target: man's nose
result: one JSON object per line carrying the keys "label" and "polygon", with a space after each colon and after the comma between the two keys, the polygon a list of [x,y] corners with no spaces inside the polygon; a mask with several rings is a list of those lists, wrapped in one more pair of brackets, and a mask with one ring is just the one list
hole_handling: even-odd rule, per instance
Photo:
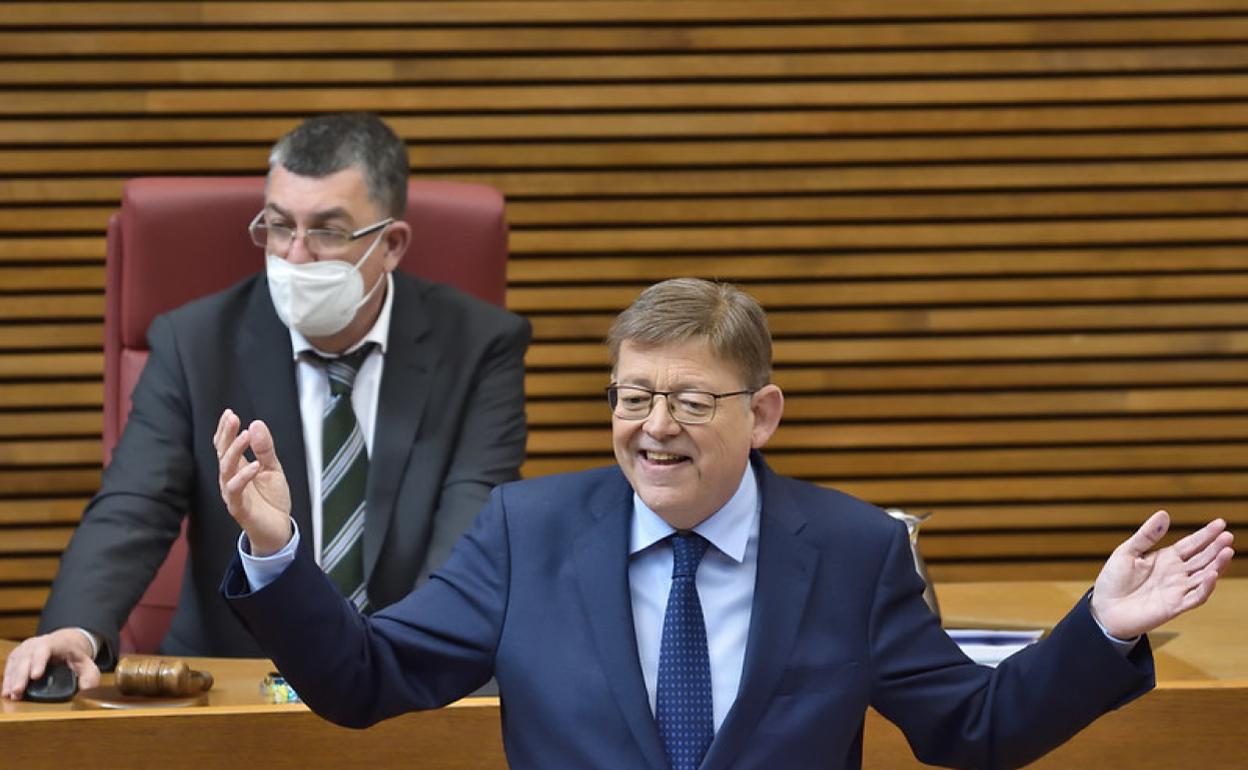
{"label": "man's nose", "polygon": [[303,232],[296,231],[292,235],[290,244],[284,257],[287,261],[293,264],[301,264],[315,261],[315,257],[312,253],[308,251]]}
{"label": "man's nose", "polygon": [[681,425],[671,415],[668,402],[668,396],[661,394],[655,394],[650,413],[647,417],[643,427],[651,436],[671,436],[681,431]]}

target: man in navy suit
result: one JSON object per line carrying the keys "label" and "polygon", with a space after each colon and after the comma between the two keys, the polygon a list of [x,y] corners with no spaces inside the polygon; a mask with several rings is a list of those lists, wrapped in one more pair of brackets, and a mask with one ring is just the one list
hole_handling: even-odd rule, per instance
{"label": "man in navy suit", "polygon": [[1154,684],[1147,631],[1206,600],[1232,556],[1231,535],[1219,519],[1168,548],[1152,550],[1170,523],[1164,511],[1155,514],[1111,556],[1092,590],[1043,640],[992,669],[975,665],[959,651],[924,604],[904,528],[878,509],[845,494],[775,475],[758,452],[780,423],[784,395],[770,380],[771,344],[763,312],[751,298],[731,286],[681,278],[651,287],[616,320],[611,332],[613,443],[618,466],[502,485],[431,582],[368,619],[333,597],[333,587],[297,546],[300,537],[271,435],[259,420],[243,430],[233,412],[224,412],[214,441],[221,460],[221,495],[246,534],[221,587],[231,605],[312,709],[337,723],[362,727],[408,710],[434,708],[460,698],[494,675],[501,691],[505,748],[512,768],[731,769],[855,768],[860,766],[864,712],[869,705],[900,726],[920,760],[962,768],[1024,765],[1065,740],[1098,716],[1147,691]]}

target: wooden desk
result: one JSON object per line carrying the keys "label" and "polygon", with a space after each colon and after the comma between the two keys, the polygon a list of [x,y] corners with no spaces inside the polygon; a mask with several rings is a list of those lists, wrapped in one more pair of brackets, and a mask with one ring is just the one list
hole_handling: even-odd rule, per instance
{"label": "wooden desk", "polygon": [[[0,701],[0,767],[74,770],[78,768],[190,768],[212,770],[342,768],[378,768],[415,766],[451,770],[505,769],[497,698],[470,698],[438,711],[408,714],[361,731],[342,728],[325,721],[300,704],[264,704],[258,685],[273,666],[266,660],[186,658],[193,668],[211,671],[215,680],[207,707],[91,711],[72,710],[71,705]],[[0,656],[6,655],[15,644],[0,640]]]}
{"label": "wooden desk", "polygon": [[[253,764],[266,768],[376,768],[418,766],[446,770],[496,770],[504,767],[497,698],[471,698],[439,711],[405,715],[361,732],[326,723],[301,706],[263,704],[257,687],[271,665],[257,660],[188,659],[194,667],[209,669],[217,680],[208,706],[188,709],[143,709],[124,712],[72,711],[67,704],[0,704],[0,766],[20,768],[156,768],[185,767],[230,770]],[[1248,753],[1248,647],[1243,621],[1248,604],[1248,580],[1226,580],[1208,605],[1155,634],[1159,690],[1108,716],[1032,767],[1051,770],[1098,769],[1111,765],[1138,770],[1170,770],[1198,762],[1202,770],[1244,768]],[[1087,587],[1080,583],[952,584],[937,587],[948,625],[1046,627],[1059,619]],[[863,767],[878,770],[922,767],[912,757],[899,731],[873,712],[868,713]],[[0,654],[7,654],[13,643],[0,641]]]}

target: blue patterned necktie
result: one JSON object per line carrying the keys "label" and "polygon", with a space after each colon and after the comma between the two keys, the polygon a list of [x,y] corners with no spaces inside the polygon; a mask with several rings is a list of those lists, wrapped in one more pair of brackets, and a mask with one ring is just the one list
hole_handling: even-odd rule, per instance
{"label": "blue patterned necktie", "polygon": [[656,693],[656,722],[672,770],[696,770],[714,737],[711,678],[705,623],[695,581],[697,568],[710,543],[695,533],[678,533],[670,538],[674,553],[672,581],[662,631]]}
{"label": "blue patterned necktie", "polygon": [[361,611],[368,611],[368,600],[364,579],[362,538],[366,510],[365,497],[369,466],[367,447],[353,408],[351,397],[354,381],[360,367],[375,345],[368,343],[351,353],[337,358],[327,358],[310,354],[322,362],[327,373],[331,395],[323,413],[321,494],[322,504],[322,535],[321,566],[340,590]]}

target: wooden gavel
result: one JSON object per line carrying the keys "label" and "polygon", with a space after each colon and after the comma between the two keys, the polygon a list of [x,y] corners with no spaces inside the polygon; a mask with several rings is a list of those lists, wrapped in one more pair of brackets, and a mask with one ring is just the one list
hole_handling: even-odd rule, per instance
{"label": "wooden gavel", "polygon": [[150,657],[123,657],[116,666],[115,677],[116,685],[122,694],[149,696],[193,696],[209,690],[213,684],[213,677],[209,672],[191,670],[185,661],[174,659],[170,660]]}

